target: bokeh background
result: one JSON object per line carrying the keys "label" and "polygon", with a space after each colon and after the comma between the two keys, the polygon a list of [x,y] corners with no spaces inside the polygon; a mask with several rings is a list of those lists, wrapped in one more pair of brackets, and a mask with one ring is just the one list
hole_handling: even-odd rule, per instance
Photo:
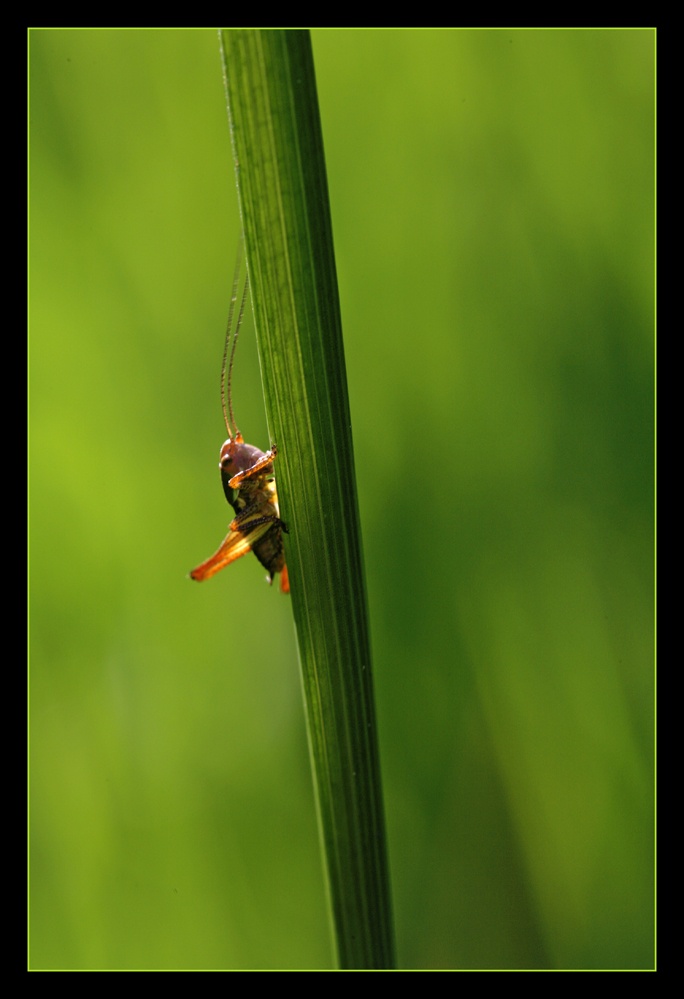
{"label": "bokeh background", "polygon": [[[654,34],[650,30],[329,31],[313,33],[336,245],[370,609],[399,961],[404,968],[645,968],[653,965],[653,594]],[[250,556],[200,587],[186,573],[216,548],[230,519],[216,467],[224,434],[219,403],[219,369],[239,224],[217,36],[210,30],[35,30],[30,32],[30,967],[37,968],[327,968],[331,949],[290,605]],[[262,447],[268,442],[253,331],[247,324],[235,366],[235,406],[246,439]]]}

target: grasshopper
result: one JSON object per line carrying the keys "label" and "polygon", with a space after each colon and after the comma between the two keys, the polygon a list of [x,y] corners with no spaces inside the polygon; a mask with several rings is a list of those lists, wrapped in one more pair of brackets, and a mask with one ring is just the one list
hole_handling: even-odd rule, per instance
{"label": "grasshopper", "polygon": [[236,515],[229,525],[228,533],[215,553],[189,573],[193,580],[204,581],[251,550],[267,571],[270,584],[276,574],[280,572],[280,588],[283,593],[289,593],[289,579],[283,551],[283,533],[287,533],[287,527],[280,518],[273,466],[278,451],[274,444],[266,453],[245,442],[236,424],[232,404],[232,373],[235,351],[248,293],[248,278],[245,279],[234,334],[231,334],[238,294],[242,249],[241,245],[236,266],[221,372],[221,399],[223,415],[228,437],[221,447],[219,466],[224,492]]}

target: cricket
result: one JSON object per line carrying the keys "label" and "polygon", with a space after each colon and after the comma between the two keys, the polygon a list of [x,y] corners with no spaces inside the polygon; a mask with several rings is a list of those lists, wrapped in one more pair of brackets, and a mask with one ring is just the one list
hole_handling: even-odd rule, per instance
{"label": "cricket", "polygon": [[[228,437],[221,447],[219,466],[224,493],[236,515],[229,525],[228,533],[215,553],[190,572],[190,577],[197,581],[206,580],[251,550],[267,571],[269,584],[280,572],[280,590],[289,594],[289,581],[283,546],[283,533],[287,533],[287,527],[280,518],[273,466],[278,451],[274,443],[266,453],[245,442],[236,424],[232,401],[232,373],[236,347],[248,294],[248,278],[246,276],[236,316],[243,248],[241,239],[235,271],[221,371],[221,405]],[[235,314],[235,329],[232,333]]]}

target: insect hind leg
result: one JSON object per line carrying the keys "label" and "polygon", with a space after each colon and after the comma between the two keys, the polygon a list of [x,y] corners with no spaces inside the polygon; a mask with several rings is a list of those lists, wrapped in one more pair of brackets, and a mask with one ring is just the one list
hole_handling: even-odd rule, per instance
{"label": "insect hind leg", "polygon": [[[287,527],[283,521],[274,514],[270,514],[259,516],[249,516],[248,510],[245,510],[237,517],[233,521],[230,526],[230,530],[236,530],[245,535],[247,535],[257,528],[265,524],[269,524],[280,527],[285,533],[289,533]],[[247,514],[246,518],[243,514]]]}

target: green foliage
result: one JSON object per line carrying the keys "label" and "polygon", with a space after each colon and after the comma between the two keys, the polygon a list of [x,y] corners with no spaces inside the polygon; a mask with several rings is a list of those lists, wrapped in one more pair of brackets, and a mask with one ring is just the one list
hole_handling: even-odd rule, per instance
{"label": "green foliage", "polygon": [[[369,606],[399,965],[406,968],[651,967],[653,962],[653,212],[654,34],[649,31],[334,31],[312,33],[332,211]],[[219,402],[219,371],[239,227],[220,61],[215,31],[36,31],[30,33],[30,318],[31,966],[37,968],[331,968],[332,963],[290,601],[266,585],[256,559],[244,558],[204,585],[191,584],[185,574],[218,546],[230,517],[216,468],[224,430]],[[245,325],[233,373],[236,415],[247,440],[263,448],[269,443],[254,336]],[[286,472],[295,449],[269,410],[288,517],[297,516]]]}
{"label": "green foliage", "polygon": [[342,968],[387,968],[393,966],[393,935],[373,692],[368,621],[345,367],[324,160],[311,45],[308,31],[222,31],[222,47],[238,181],[270,425],[279,444],[278,477],[281,508],[290,532],[286,548],[303,681],[314,776],[337,950]]}

